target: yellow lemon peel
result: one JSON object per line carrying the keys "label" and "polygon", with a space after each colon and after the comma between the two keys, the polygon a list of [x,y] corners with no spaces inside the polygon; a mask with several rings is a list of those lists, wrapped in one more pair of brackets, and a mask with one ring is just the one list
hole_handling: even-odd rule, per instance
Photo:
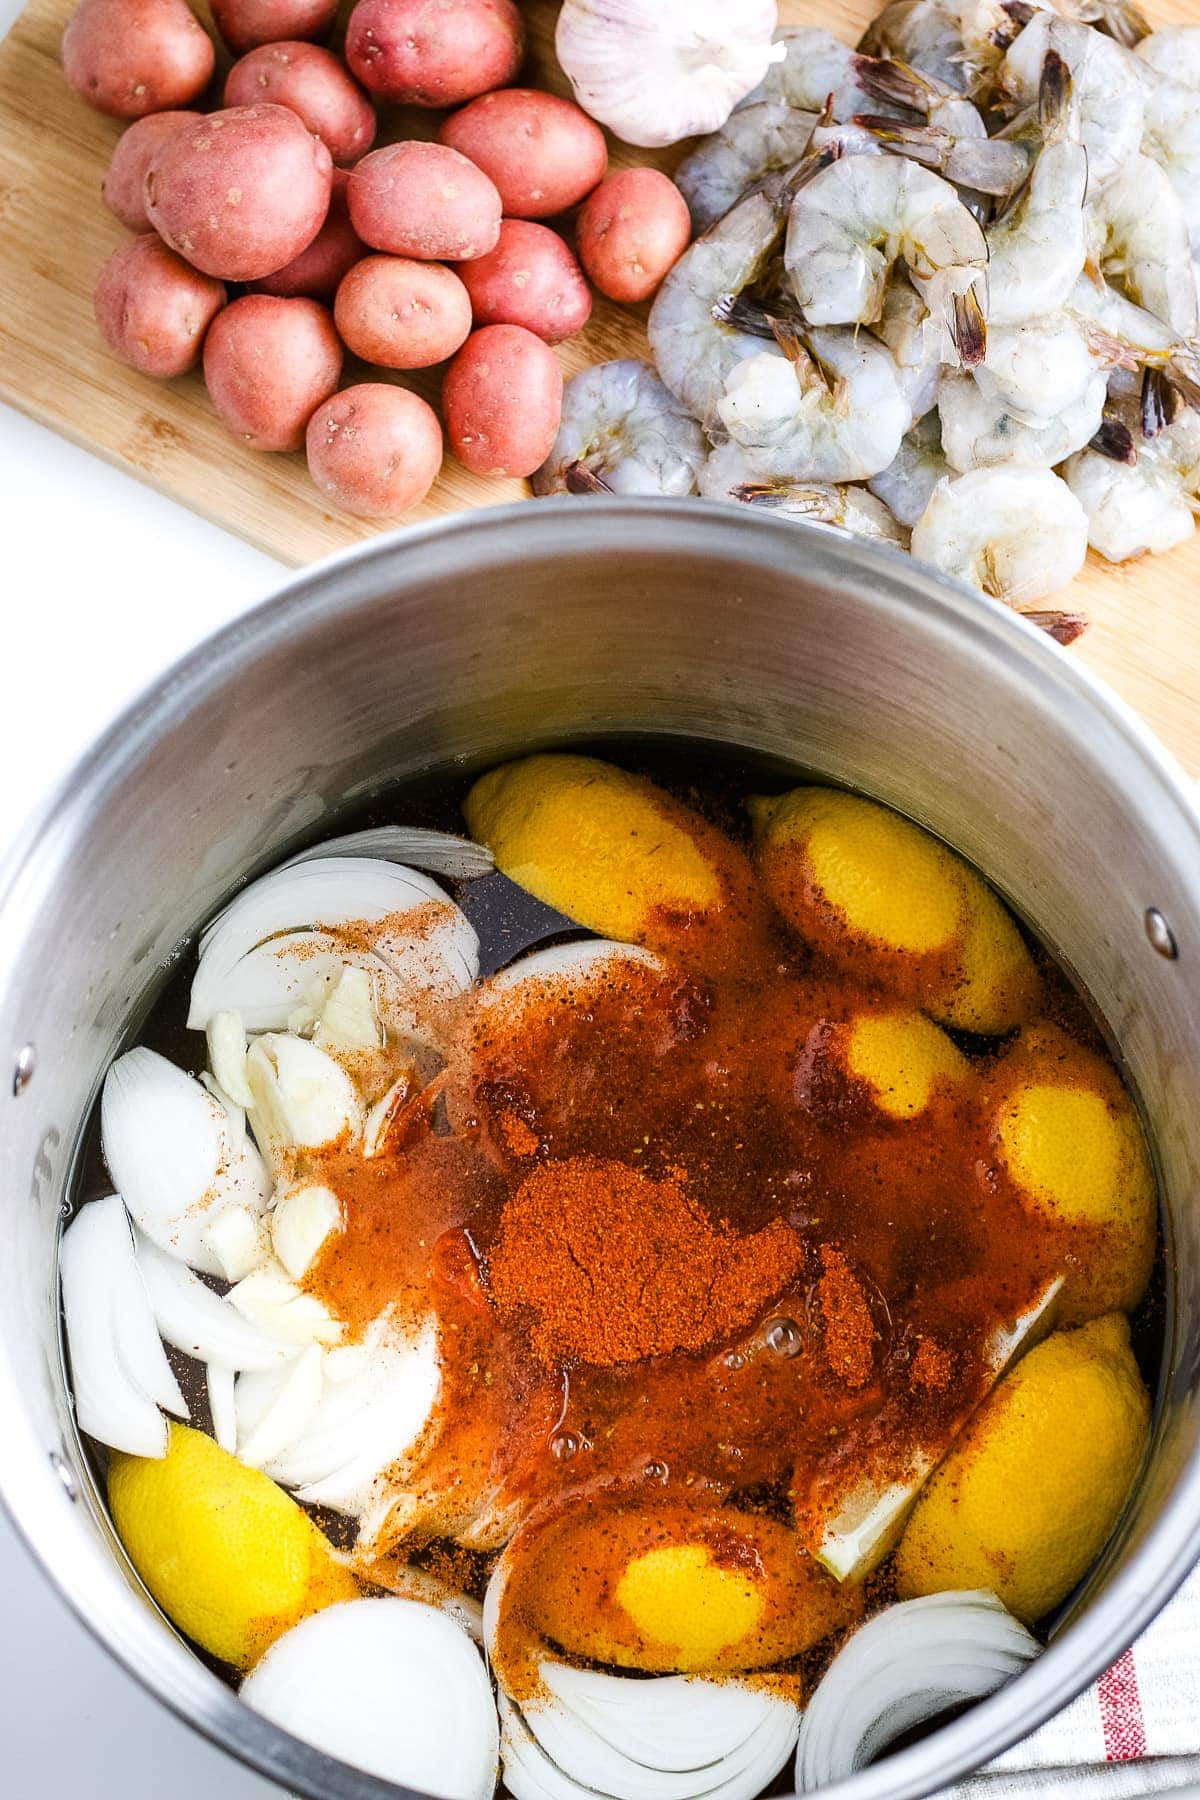
{"label": "yellow lemon peel", "polygon": [[846,1054],[848,1072],[871,1087],[875,1103],[882,1112],[898,1120],[915,1117],[927,1108],[940,1082],[957,1083],[969,1073],[968,1061],[939,1027],[921,1014],[905,1011],[886,1013],[863,1013],[850,1022]]}
{"label": "yellow lemon peel", "polygon": [[305,1616],[335,1602],[357,1597],[360,1591],[351,1574],[336,1561],[328,1541],[294,1500],[266,1475],[238,1461],[203,1433],[173,1422],[166,1458],[148,1459],[113,1453],[107,1489],[114,1522],[133,1564],[154,1597],[179,1629],[212,1655],[245,1671],[275,1639]]}
{"label": "yellow lemon peel", "polygon": [[493,852],[498,868],[531,894],[599,934],[631,943],[645,940],[656,912],[695,914],[719,907],[725,896],[719,870],[685,822],[687,815],[649,782],[599,760],[575,755],[543,754],[504,765],[478,779],[463,804],[470,833]]}
{"label": "yellow lemon peel", "polygon": [[775,799],[753,799],[748,803],[757,841],[760,872],[776,906],[789,923],[855,974],[868,973],[889,991],[916,999],[935,1020],[983,1034],[999,1034],[1027,1021],[1036,1009],[1041,989],[1037,971],[1017,927],[996,895],[970,866],[928,832],[880,804],[830,788],[802,788]]}
{"label": "yellow lemon peel", "polygon": [[907,1598],[949,1590],[990,1589],[1022,1620],[1033,1623],[1062,1602],[1091,1566],[1117,1522],[1141,1463],[1148,1439],[1150,1404],[1130,1347],[1128,1320],[1114,1312],[1073,1330],[1056,1332],[1033,1349],[982,1404],[919,1497],[896,1553],[895,1568],[899,1596]]}
{"label": "yellow lemon peel", "polygon": [[616,1599],[641,1634],[659,1644],[672,1647],[677,1668],[690,1671],[705,1668],[723,1652],[730,1650],[758,1626],[765,1606],[761,1587],[743,1570],[716,1565],[705,1545],[678,1544],[659,1547],[629,1561],[616,1588]]}

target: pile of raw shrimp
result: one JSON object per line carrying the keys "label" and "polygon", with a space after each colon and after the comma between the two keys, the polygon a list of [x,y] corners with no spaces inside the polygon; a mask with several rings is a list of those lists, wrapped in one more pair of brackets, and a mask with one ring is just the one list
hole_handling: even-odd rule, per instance
{"label": "pile of raw shrimp", "polygon": [[1192,535],[1200,470],[1200,360],[1194,251],[1200,252],[1200,26],[1150,30],[1124,0],[1097,0],[1091,22],[1010,0],[891,0],[854,50],[819,28],[782,30],[786,55],[716,133],[697,143],[676,175],[700,235],[665,279],[649,317],[649,342],[658,369],[627,360],[587,369],[570,383],[555,451],[535,480],[537,491],[652,493],[726,498],[893,543],[1028,614],[1066,642],[1086,624],[1081,615],[1041,609],[1081,569],[1089,544],[1111,562],[1168,549]]}

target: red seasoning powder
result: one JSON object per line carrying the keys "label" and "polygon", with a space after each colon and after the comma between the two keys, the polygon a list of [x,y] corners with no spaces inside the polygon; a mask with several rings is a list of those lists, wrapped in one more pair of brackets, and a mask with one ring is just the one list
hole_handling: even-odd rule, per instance
{"label": "red seasoning powder", "polygon": [[750,1325],[770,1300],[796,1276],[803,1264],[803,1241],[787,1224],[777,1221],[748,1236],[710,1218],[685,1192],[681,1169],[659,1181],[619,1162],[579,1156],[537,1166],[505,1203],[499,1235],[489,1258],[488,1285],[498,1309],[525,1318],[534,1354],[548,1366],[568,1361],[607,1367],[680,1351],[697,1351]]}

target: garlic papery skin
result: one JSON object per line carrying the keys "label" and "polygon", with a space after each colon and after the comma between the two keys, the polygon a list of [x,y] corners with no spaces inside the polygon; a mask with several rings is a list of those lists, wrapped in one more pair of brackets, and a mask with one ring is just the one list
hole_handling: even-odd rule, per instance
{"label": "garlic papery skin", "polygon": [[796,1790],[809,1793],[838,1781],[873,1761],[898,1737],[958,1704],[987,1697],[1019,1673],[1040,1652],[1040,1645],[993,1594],[981,1591],[940,1593],[890,1607],[861,1625],[838,1653],[815,1690],[802,1721],[796,1759]]}
{"label": "garlic papery skin", "polygon": [[784,47],[771,43],[777,22],[776,0],[564,0],[557,23],[556,53],[581,108],[624,141],[641,147],[659,147],[719,129],[734,109],[764,78],[772,62],[785,55]]}
{"label": "garlic papery skin", "polygon": [[342,1137],[347,1132],[357,1137],[362,1129],[364,1110],[353,1082],[340,1064],[314,1043],[284,1033],[269,1033],[255,1040],[247,1058],[247,1075],[253,1100],[249,1115],[252,1129],[265,1154],[277,1164],[293,1150],[315,1150]]}
{"label": "garlic papery skin", "polygon": [[123,1055],[108,1070],[101,1101],[102,1150],[112,1178],[137,1226],[163,1250],[204,1273],[219,1275],[222,1267],[204,1238],[208,1225],[227,1205],[236,1204],[261,1213],[270,1190],[270,1181],[256,1148],[247,1141],[237,1145],[228,1114],[203,1086],[158,1053],[139,1046]]}
{"label": "garlic papery skin", "polygon": [[292,1191],[279,1200],[271,1216],[271,1237],[276,1256],[292,1279],[299,1282],[314,1262],[328,1238],[343,1227],[342,1209],[337,1197],[327,1186],[309,1185]]}

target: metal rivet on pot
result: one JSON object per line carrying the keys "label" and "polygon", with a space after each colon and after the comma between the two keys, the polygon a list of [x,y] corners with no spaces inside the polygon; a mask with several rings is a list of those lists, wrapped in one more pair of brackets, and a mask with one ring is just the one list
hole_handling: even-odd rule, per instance
{"label": "metal rivet on pot", "polygon": [[19,1051],[16,1060],[12,1080],[12,1092],[14,1097],[20,1097],[29,1085],[34,1073],[36,1064],[36,1052],[33,1043],[26,1043]]}
{"label": "metal rivet on pot", "polygon": [[52,1450],[49,1457],[50,1463],[60,1480],[69,1500],[73,1502],[78,1500],[78,1489],[74,1473],[64,1456]]}
{"label": "metal rivet on pot", "polygon": [[1175,960],[1178,955],[1178,947],[1173,933],[1163,914],[1157,907],[1152,906],[1146,909],[1144,916],[1144,924],[1147,937],[1154,950],[1166,960]]}

